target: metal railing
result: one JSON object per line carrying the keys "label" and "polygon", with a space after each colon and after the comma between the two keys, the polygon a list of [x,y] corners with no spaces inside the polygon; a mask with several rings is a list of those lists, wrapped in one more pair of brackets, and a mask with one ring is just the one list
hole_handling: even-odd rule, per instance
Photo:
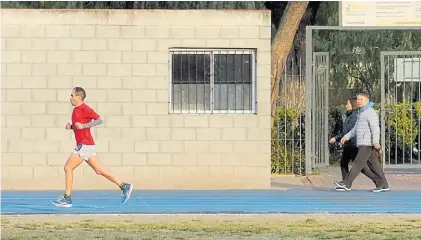
{"label": "metal railing", "polygon": [[272,162],[272,173],[279,174],[304,174],[304,162],[305,158],[304,149],[304,137],[305,91],[302,58],[295,59],[290,56],[284,63],[284,73],[281,78],[275,123],[272,129],[272,154],[271,158]]}
{"label": "metal railing", "polygon": [[221,50],[203,49],[189,50],[174,49],[170,51],[170,78],[169,95],[170,113],[255,113],[256,99],[255,78],[256,80],[256,59],[254,50]]}
{"label": "metal railing", "polygon": [[408,51],[400,52],[396,51],[394,52],[381,52],[381,58],[382,106],[381,105],[382,131],[382,144],[386,150],[383,154],[384,165],[396,167],[414,166],[414,164],[421,166],[421,104],[421,51]]}

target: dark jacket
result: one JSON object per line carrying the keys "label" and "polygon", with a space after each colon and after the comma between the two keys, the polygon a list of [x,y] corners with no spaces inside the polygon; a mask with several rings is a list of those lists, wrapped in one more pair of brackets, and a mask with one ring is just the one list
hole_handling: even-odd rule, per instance
{"label": "dark jacket", "polygon": [[[356,108],[356,110],[347,111],[345,114],[345,118],[343,124],[343,128],[341,133],[335,136],[335,138],[338,142],[339,141],[343,138],[343,136],[352,130],[356,123],[358,118],[358,112],[359,112]],[[356,146],[356,140],[354,137],[344,144],[347,146]]]}

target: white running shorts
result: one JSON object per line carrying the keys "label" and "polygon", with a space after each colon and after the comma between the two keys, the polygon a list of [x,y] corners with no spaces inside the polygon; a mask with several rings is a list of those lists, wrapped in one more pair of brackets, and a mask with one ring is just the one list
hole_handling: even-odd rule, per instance
{"label": "white running shorts", "polygon": [[88,145],[78,144],[74,150],[74,153],[79,155],[83,160],[88,161],[89,158],[96,155],[96,146],[94,145]]}

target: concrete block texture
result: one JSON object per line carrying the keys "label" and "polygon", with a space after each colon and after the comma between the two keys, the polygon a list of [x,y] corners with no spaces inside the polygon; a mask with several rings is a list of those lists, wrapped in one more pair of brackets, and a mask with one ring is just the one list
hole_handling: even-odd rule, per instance
{"label": "concrete block texture", "polygon": [[[86,103],[100,115],[105,122],[91,130],[96,143],[97,155],[104,166],[124,181],[134,183],[136,189],[233,189],[270,188],[270,180],[270,11],[173,10],[130,10],[1,9],[1,133],[1,143],[2,190],[64,190],[63,166],[75,147],[74,133],[63,128],[71,119],[72,107],[69,101],[72,88],[78,86],[86,89]],[[171,113],[173,88],[170,83],[173,77],[170,50],[178,49],[250,49],[255,51],[257,60],[256,73],[257,113]],[[74,172],[74,189],[116,189],[115,185],[97,174],[84,161]],[[183,92],[188,97],[192,98],[192,93]]]}

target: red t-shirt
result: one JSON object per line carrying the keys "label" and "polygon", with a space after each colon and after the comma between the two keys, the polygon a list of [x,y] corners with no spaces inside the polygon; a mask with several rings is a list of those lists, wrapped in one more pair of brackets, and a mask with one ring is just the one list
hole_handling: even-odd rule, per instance
{"label": "red t-shirt", "polygon": [[96,112],[84,103],[83,104],[73,109],[72,118],[72,125],[75,135],[76,143],[78,144],[89,145],[95,145],[95,144],[90,132],[90,128],[78,129],[77,130],[74,124],[78,122],[84,124],[91,122],[93,120],[99,119],[100,117]]}

